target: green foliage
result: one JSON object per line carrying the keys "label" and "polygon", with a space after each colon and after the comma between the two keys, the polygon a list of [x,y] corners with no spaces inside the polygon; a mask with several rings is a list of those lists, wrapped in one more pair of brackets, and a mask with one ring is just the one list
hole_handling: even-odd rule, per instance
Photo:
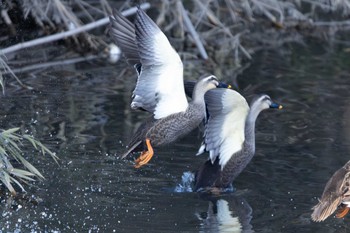
{"label": "green foliage", "polygon": [[[21,148],[26,140],[28,142],[42,154],[48,154],[57,162],[58,157],[40,142],[29,135],[25,134],[19,135],[21,134],[16,133],[20,128],[14,128],[6,130],[0,130],[0,180],[14,196],[16,192],[12,184],[14,183],[18,186],[23,190],[24,189],[21,183],[26,183],[29,181],[34,181],[34,178],[44,179],[43,175],[29,162],[22,156],[23,152]],[[14,168],[10,160],[14,160],[23,165],[24,169]]]}

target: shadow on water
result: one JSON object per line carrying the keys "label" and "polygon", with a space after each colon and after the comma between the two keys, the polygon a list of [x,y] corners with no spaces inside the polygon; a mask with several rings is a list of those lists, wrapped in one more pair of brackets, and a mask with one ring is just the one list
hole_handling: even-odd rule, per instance
{"label": "shadow on water", "polygon": [[[129,109],[130,98],[135,82],[135,75],[132,69],[125,70],[126,64],[123,60],[117,65],[108,65],[97,60],[70,65],[54,67],[20,75],[22,81],[33,86],[34,90],[24,90],[9,79],[6,95],[1,97],[0,120],[1,128],[20,126],[50,147],[60,158],[60,166],[44,158],[29,159],[42,172],[46,179],[26,186],[27,194],[33,201],[1,199],[1,210],[0,230],[8,232],[32,231],[57,232],[229,232],[235,227],[243,232],[345,232],[349,229],[348,216],[343,220],[332,217],[321,223],[313,223],[310,218],[311,207],[316,204],[329,177],[349,159],[350,131],[349,120],[350,78],[348,73],[347,54],[341,47],[337,51],[320,50],[311,43],[307,48],[290,45],[287,54],[269,50],[256,54],[253,63],[237,76],[220,77],[223,81],[232,82],[236,81],[239,89],[251,93],[266,93],[284,106],[283,111],[262,113],[257,120],[256,131],[256,155],[246,169],[235,181],[236,192],[209,199],[200,197],[189,188],[175,192],[173,188],[181,186],[181,175],[188,171],[193,172],[207,159],[207,155],[194,157],[201,141],[201,133],[197,130],[174,144],[158,149],[150,164],[137,170],[133,168],[133,156],[123,160],[117,159],[135,128],[147,115]],[[208,71],[205,64],[198,65],[192,69]]]}

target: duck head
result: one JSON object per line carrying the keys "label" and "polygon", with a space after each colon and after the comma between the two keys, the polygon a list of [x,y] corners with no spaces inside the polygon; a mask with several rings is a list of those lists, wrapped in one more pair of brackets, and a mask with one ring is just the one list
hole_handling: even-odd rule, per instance
{"label": "duck head", "polygon": [[[192,81],[184,81],[184,85],[186,96],[193,98],[192,97],[194,88],[196,84],[196,82]],[[225,88],[232,89],[232,86],[229,84],[225,84],[227,83],[221,82],[219,80],[219,83],[217,87],[218,88]]]}
{"label": "duck head", "polygon": [[[213,89],[219,86],[220,84],[220,83],[216,77],[217,76],[211,75],[209,75],[199,80],[196,85],[197,87],[205,92],[211,89]],[[223,85],[222,83],[221,85]]]}
{"label": "duck head", "polygon": [[273,102],[269,96],[265,94],[263,94],[256,97],[255,98],[252,102],[252,104],[251,108],[257,110],[255,111],[260,112],[263,110],[270,108],[278,109],[282,109],[283,108],[282,105],[278,104]]}
{"label": "duck head", "polygon": [[204,105],[204,96],[206,92],[210,90],[218,87],[220,83],[219,82],[215,75],[208,75],[210,76],[205,76],[199,79],[195,85],[192,95],[192,98],[193,102],[199,102],[197,103],[203,102]]}

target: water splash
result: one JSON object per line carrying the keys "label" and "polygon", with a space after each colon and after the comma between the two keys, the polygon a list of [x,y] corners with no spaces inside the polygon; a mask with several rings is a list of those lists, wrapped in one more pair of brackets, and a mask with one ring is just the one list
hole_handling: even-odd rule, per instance
{"label": "water splash", "polygon": [[186,171],[188,172],[184,172],[182,176],[181,183],[177,184],[174,191],[179,193],[186,192],[193,192],[192,185],[194,181],[194,173],[192,172]]}

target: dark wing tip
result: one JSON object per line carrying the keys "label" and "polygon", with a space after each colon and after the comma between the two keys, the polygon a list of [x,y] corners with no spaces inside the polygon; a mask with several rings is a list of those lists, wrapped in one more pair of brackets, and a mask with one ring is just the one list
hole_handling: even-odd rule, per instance
{"label": "dark wing tip", "polygon": [[157,24],[140,8],[138,8],[136,16],[136,23],[135,21],[136,32],[141,33],[141,35],[151,35],[155,33],[157,31],[161,31]]}
{"label": "dark wing tip", "polygon": [[109,34],[114,43],[119,46],[123,53],[129,64],[133,66],[136,64],[140,63],[140,58],[137,45],[135,31],[135,27],[133,23],[118,11],[115,9],[113,9],[113,14],[109,17],[110,21],[109,28]]}

